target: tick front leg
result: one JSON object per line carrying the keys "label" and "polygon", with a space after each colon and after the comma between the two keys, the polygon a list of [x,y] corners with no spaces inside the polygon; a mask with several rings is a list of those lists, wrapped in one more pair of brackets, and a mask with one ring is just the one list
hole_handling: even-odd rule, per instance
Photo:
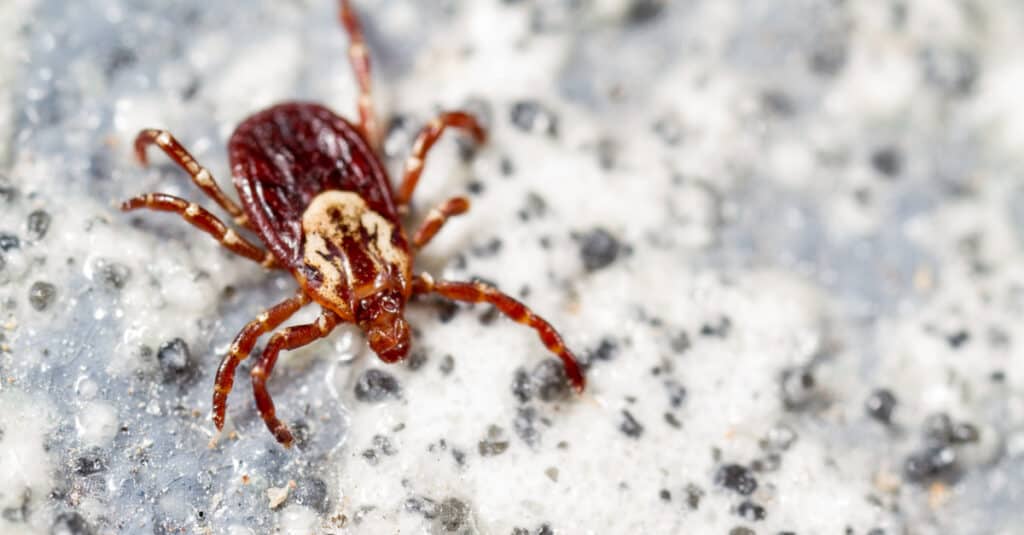
{"label": "tick front leg", "polygon": [[411,154],[406,163],[403,180],[398,190],[397,197],[398,206],[404,206],[409,203],[423,169],[426,156],[433,145],[447,127],[453,127],[466,131],[478,144],[486,141],[486,134],[473,115],[463,112],[455,111],[443,113],[428,123],[421,131],[414,144]]}
{"label": "tick front leg", "polygon": [[349,59],[359,87],[358,110],[360,117],[360,126],[364,136],[374,149],[378,147],[379,137],[378,126],[373,104],[371,85],[371,71],[369,51],[365,43],[361,26],[357,16],[352,8],[350,0],[340,0],[340,20],[349,37]]}
{"label": "tick front leg", "polygon": [[460,196],[450,199],[440,206],[432,209],[415,234],[413,239],[414,247],[418,249],[423,247],[432,240],[432,239],[444,225],[450,217],[463,214],[469,210],[469,202],[467,198]]}
{"label": "tick front leg", "polygon": [[266,382],[273,370],[280,351],[294,349],[308,344],[328,334],[341,320],[332,312],[324,310],[315,323],[290,327],[273,335],[263,353],[259,362],[251,371],[252,384],[257,407],[267,427],[279,442],[287,448],[291,446],[293,438],[286,425],[277,418],[273,401],[266,387]]}
{"label": "tick front leg", "polygon": [[284,301],[263,312],[254,320],[248,323],[239,333],[233,342],[229,351],[221,360],[216,376],[212,405],[213,409],[213,420],[218,431],[222,429],[224,425],[227,406],[227,398],[233,386],[235,371],[240,362],[248,357],[260,336],[276,328],[306,304],[310,302],[310,298],[300,290],[295,296]]}
{"label": "tick front leg", "polygon": [[167,154],[172,160],[189,173],[194,184],[210,197],[230,215],[238,225],[253,229],[251,224],[241,208],[224,193],[217,184],[208,170],[198,164],[191,154],[167,131],[155,129],[147,129],[140,132],[137,136],[134,144],[136,155],[141,164],[147,165],[148,161],[146,150],[149,145],[155,144]]}
{"label": "tick front leg", "polygon": [[180,215],[189,223],[212,236],[228,249],[237,254],[255,261],[268,268],[277,267],[276,261],[272,254],[253,244],[228,227],[214,215],[196,204],[168,194],[158,193],[150,193],[129,199],[121,204],[121,210],[126,212],[144,208],[159,211],[175,212]]}
{"label": "tick front leg", "polygon": [[486,284],[475,282],[434,281],[428,274],[420,274],[414,281],[413,289],[415,294],[434,293],[453,300],[475,303],[484,302],[491,304],[510,319],[533,328],[547,348],[561,359],[566,375],[577,392],[582,392],[585,386],[585,380],[575,356],[568,350],[559,334],[547,321],[533,313],[530,309],[517,300]]}

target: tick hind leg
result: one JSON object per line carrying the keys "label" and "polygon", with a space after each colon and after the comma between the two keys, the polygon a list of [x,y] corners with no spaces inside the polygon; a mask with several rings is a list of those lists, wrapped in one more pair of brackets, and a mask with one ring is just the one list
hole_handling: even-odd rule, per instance
{"label": "tick hind leg", "polygon": [[266,383],[274,368],[280,350],[291,350],[308,344],[328,334],[341,320],[332,312],[324,310],[315,323],[290,327],[273,335],[263,352],[260,361],[251,371],[251,375],[255,400],[260,413],[267,427],[279,442],[287,448],[291,446],[293,438],[287,427],[276,415],[274,403],[266,387]]}
{"label": "tick hind leg", "polygon": [[450,199],[440,206],[433,208],[414,235],[413,242],[415,248],[420,249],[430,242],[437,233],[444,225],[450,217],[463,214],[469,210],[469,202],[467,198],[460,196]]}
{"label": "tick hind leg", "polygon": [[207,169],[198,164],[192,155],[167,131],[154,129],[147,129],[142,131],[137,135],[134,145],[137,158],[144,166],[148,163],[146,148],[154,143],[182,168],[189,173],[194,184],[210,197],[232,217],[236,223],[250,229],[254,229],[241,208],[224,193],[217,184],[212,175]]}
{"label": "tick hind leg", "polygon": [[422,274],[414,280],[414,294],[434,293],[453,300],[475,303],[484,302],[491,304],[510,319],[533,328],[547,348],[561,359],[567,377],[577,392],[582,392],[585,386],[585,380],[575,356],[568,350],[557,331],[545,320],[535,314],[527,307],[517,300],[488,285],[477,282],[472,283],[468,282],[435,281],[428,275]]}
{"label": "tick hind leg", "polygon": [[221,430],[224,426],[228,395],[232,389],[236,369],[240,362],[248,357],[260,336],[276,328],[306,304],[310,302],[309,297],[301,291],[294,296],[276,305],[260,314],[256,319],[248,323],[239,333],[233,342],[229,351],[220,362],[216,376],[212,405],[214,422],[217,429]]}
{"label": "tick hind leg", "polygon": [[141,209],[172,212],[178,213],[189,223],[212,236],[228,249],[237,254],[255,261],[266,267],[276,267],[276,261],[272,254],[253,244],[228,227],[214,215],[196,204],[172,195],[160,193],[151,193],[131,198],[121,204],[121,210],[126,212]]}
{"label": "tick hind leg", "polygon": [[360,126],[365,138],[376,150],[379,140],[378,125],[373,105],[371,82],[371,69],[369,52],[364,39],[361,25],[357,16],[352,8],[350,0],[340,0],[340,20],[349,37],[349,46],[348,53],[351,65],[359,88],[358,111],[360,118]]}
{"label": "tick hind leg", "polygon": [[398,190],[396,199],[399,206],[406,206],[410,201],[423,169],[426,156],[432,147],[447,127],[453,127],[466,131],[477,143],[483,143],[486,139],[486,133],[473,116],[465,112],[456,111],[443,113],[428,123],[422,130],[415,141],[412,152],[406,162],[403,180]]}

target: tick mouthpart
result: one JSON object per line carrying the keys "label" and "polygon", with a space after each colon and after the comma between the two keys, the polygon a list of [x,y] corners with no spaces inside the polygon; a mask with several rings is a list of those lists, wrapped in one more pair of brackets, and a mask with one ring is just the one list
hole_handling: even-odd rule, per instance
{"label": "tick mouthpart", "polygon": [[407,321],[399,316],[393,316],[382,321],[379,320],[374,324],[365,328],[368,342],[371,348],[383,362],[392,363],[403,360],[407,355],[410,348],[410,330]]}

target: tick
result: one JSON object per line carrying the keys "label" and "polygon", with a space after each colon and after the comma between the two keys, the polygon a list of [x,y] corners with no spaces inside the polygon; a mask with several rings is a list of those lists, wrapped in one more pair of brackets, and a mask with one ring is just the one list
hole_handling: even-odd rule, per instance
{"label": "tick", "polygon": [[447,127],[461,130],[482,144],[486,134],[474,116],[461,111],[443,112],[420,131],[405,165],[402,181],[396,192],[380,159],[380,134],[371,96],[370,58],[358,20],[348,0],[340,0],[340,21],[349,37],[348,56],[358,84],[358,124],[353,124],[320,104],[289,101],[254,114],[240,124],[229,139],[228,150],[233,181],[241,201],[241,207],[223,193],[212,176],[170,133],[159,129],[139,132],[134,147],[139,161],[146,165],[146,148],[155,144],[190,175],[194,184],[222,208],[237,225],[257,235],[265,248],[253,243],[199,205],[169,194],[151,193],[135,197],[121,204],[122,211],[144,209],[173,212],[219,241],[227,249],[271,269],[289,270],[299,285],[296,294],[266,310],[242,329],[221,361],[216,376],[212,403],[214,424],[221,431],[238,364],[249,356],[260,336],[273,331],[302,307],[313,302],[322,310],[315,322],[275,331],[250,373],[256,405],[265,423],[278,442],[289,448],[294,438],[278,416],[266,385],[281,351],[299,348],[327,335],[340,323],[354,323],[364,331],[368,344],[380,359],[391,364],[405,359],[410,349],[410,328],[404,316],[405,305],[413,297],[432,293],[457,301],[489,303],[511,319],[534,329],[546,347],[561,359],[567,378],[578,393],[586,383],[577,361],[554,328],[519,301],[484,283],[436,280],[427,273],[413,274],[414,253],[429,243],[450,217],[465,213],[470,206],[466,197],[454,197],[431,210],[409,240],[403,221],[429,151]]}

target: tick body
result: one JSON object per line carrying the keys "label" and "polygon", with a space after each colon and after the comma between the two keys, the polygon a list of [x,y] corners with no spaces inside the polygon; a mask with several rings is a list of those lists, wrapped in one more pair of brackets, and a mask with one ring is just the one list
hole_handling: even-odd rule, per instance
{"label": "tick body", "polygon": [[[359,121],[355,125],[317,103],[287,102],[254,114],[239,125],[229,140],[228,149],[233,181],[241,201],[240,207],[220,190],[209,171],[197,163],[187,150],[166,131],[145,129],[134,142],[138,158],[145,164],[147,147],[155,144],[189,173],[194,183],[226,212],[235,224],[257,234],[264,247],[253,243],[199,205],[170,195],[153,192],[124,201],[121,210],[147,209],[176,212],[193,225],[210,234],[229,250],[272,269],[288,270],[300,286],[294,296],[266,310],[243,328],[220,363],[215,381],[212,407],[215,426],[222,430],[237,365],[250,354],[260,336],[274,332],[250,374],[257,407],[269,430],[287,448],[293,441],[286,425],[278,418],[266,385],[281,351],[295,349],[328,335],[340,323],[355,323],[365,332],[368,344],[384,362],[399,362],[409,354],[410,328],[403,315],[407,302],[417,295],[433,293],[458,301],[490,303],[509,318],[533,328],[547,348],[561,359],[568,379],[578,392],[584,389],[584,378],[576,360],[554,328],[520,302],[490,286],[475,282],[435,281],[428,273],[413,274],[414,253],[428,243],[450,217],[467,212],[470,203],[463,197],[455,197],[430,211],[410,240],[402,221],[431,147],[447,127],[460,129],[482,144],[486,135],[473,116],[463,112],[444,112],[422,129],[407,160],[402,181],[396,193],[379,157],[379,135],[370,91],[370,60],[358,21],[348,0],[340,0],[340,21],[350,37],[349,56],[359,89]],[[300,308],[310,304],[319,305],[321,312],[315,322],[274,331]]]}

